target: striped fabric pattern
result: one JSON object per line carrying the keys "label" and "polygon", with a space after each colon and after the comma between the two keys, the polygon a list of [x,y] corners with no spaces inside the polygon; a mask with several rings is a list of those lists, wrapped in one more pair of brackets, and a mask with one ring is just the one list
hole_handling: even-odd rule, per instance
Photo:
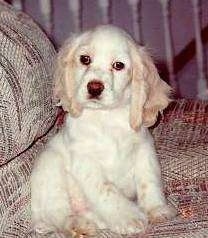
{"label": "striped fabric pattern", "polygon": [[46,133],[55,114],[55,111],[52,102],[52,61],[55,54],[55,50],[45,35],[29,17],[20,12],[16,12],[6,4],[0,1],[0,116],[0,165],[2,165],[18,155],[28,148],[33,142],[37,138]]}
{"label": "striped fabric pattern", "polygon": [[20,12],[15,11],[11,6],[0,0],[0,237],[5,238],[30,237],[30,199],[29,178],[31,173],[32,163],[37,153],[39,152],[48,136],[44,136],[54,123],[56,114],[52,97],[52,64],[55,53],[53,46],[45,35],[33,21],[26,15]]}
{"label": "striped fabric pattern", "polygon": [[[0,238],[22,238],[31,237],[30,197],[30,186],[29,181],[33,163],[36,156],[38,152],[43,149],[47,139],[49,136],[48,134],[47,137],[44,137],[39,140],[30,148],[16,158],[11,161],[0,168]],[[52,134],[52,130],[50,133]]]}
{"label": "striped fabric pattern", "polygon": [[191,238],[202,238],[208,237],[208,152],[208,102],[187,100],[180,100],[180,101],[172,103],[166,111],[158,127],[154,129],[153,134],[155,139],[157,152],[160,159],[166,197],[177,208],[179,215],[175,220],[153,227],[149,232],[149,237],[166,238],[180,238],[184,237]]}

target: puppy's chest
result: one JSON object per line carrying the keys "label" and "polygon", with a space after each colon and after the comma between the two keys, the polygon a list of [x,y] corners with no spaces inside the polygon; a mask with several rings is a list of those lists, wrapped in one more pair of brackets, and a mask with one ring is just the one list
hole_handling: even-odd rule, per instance
{"label": "puppy's chest", "polygon": [[83,156],[83,159],[88,158],[86,159],[92,160],[107,170],[117,170],[121,171],[127,169],[127,167],[132,167],[133,159],[133,154],[135,146],[138,146],[139,140],[137,134],[133,132],[129,126],[128,121],[128,115],[125,111],[121,112],[108,113],[106,112],[96,113],[87,113],[77,120],[74,120],[71,125],[71,130],[70,132],[72,140],[71,148],[75,157],[77,153],[77,157]]}

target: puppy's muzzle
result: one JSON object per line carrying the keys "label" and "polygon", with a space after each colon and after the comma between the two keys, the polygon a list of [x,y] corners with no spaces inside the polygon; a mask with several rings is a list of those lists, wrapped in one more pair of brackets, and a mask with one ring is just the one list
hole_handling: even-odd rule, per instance
{"label": "puppy's muzzle", "polygon": [[91,100],[92,99],[98,99],[101,94],[102,93],[104,89],[104,84],[100,81],[96,80],[92,80],[94,81],[90,81],[87,85],[87,89]]}

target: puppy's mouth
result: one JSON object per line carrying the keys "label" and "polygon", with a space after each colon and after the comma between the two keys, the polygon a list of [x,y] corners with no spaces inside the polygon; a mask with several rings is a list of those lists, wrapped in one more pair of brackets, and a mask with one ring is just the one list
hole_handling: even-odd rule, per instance
{"label": "puppy's mouth", "polygon": [[100,96],[93,96],[89,94],[88,93],[87,99],[91,101],[92,102],[97,102],[102,100],[102,97]]}
{"label": "puppy's mouth", "polygon": [[88,96],[87,99],[88,104],[94,105],[99,106],[97,105],[101,106],[102,104],[102,97],[100,96],[94,97]]}
{"label": "puppy's mouth", "polygon": [[105,107],[105,103],[104,103],[102,95],[96,96],[97,97],[87,94],[86,97],[86,99],[84,103],[84,107],[94,109],[100,109],[104,107]]}

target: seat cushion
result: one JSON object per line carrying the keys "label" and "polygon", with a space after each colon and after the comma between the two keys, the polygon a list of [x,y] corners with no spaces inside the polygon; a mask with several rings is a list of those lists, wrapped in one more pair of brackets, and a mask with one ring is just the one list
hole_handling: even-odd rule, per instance
{"label": "seat cushion", "polygon": [[56,115],[56,111],[53,105],[52,92],[52,64],[55,53],[54,48],[46,36],[32,20],[26,15],[13,9],[11,6],[0,0],[0,165],[6,163],[20,154],[33,144],[35,140],[45,134],[52,125]]}
{"label": "seat cushion", "polygon": [[149,237],[155,237],[159,238],[165,237],[169,238],[180,237],[208,237],[208,180],[208,102],[187,100],[180,100],[172,103],[167,109],[159,125],[153,130],[157,152],[160,159],[164,184],[164,190],[167,198],[178,210],[179,216],[174,220],[155,226],[149,230]]}

